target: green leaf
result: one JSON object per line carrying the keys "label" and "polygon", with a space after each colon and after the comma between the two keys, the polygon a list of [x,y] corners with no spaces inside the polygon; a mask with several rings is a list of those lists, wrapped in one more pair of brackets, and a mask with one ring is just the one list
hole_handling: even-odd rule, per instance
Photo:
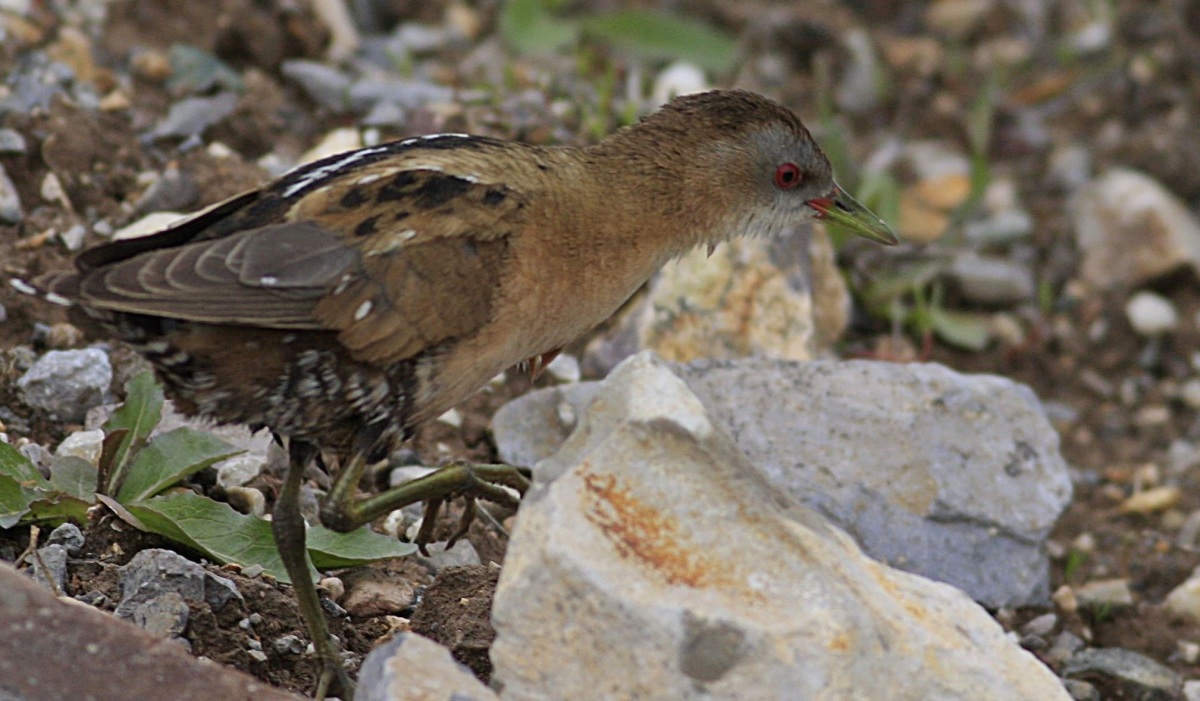
{"label": "green leaf", "polygon": [[375,532],[365,526],[347,533],[336,532],[322,527],[311,528],[307,535],[307,548],[314,564],[319,569],[327,569],[356,566],[383,559],[404,557],[418,550],[414,544],[401,542],[391,537]]}
{"label": "green leaf", "polygon": [[724,72],[732,68],[736,55],[736,42],[732,37],[700,21],[652,11],[634,9],[583,18],[582,25],[585,34],[643,57],[653,59],[684,60],[709,71]]}
{"label": "green leaf", "polygon": [[511,0],[502,5],[499,17],[499,28],[506,41],[519,53],[550,53],[566,47],[577,40],[579,29],[577,23],[553,17],[549,5],[542,0]]}
{"label": "green leaf", "polygon": [[87,518],[87,512],[94,502],[90,500],[83,500],[63,492],[43,492],[30,505],[30,516],[23,520],[32,521],[59,523],[67,520],[71,520],[77,523],[85,523]]}
{"label": "green leaf", "polygon": [[18,523],[24,516],[30,512],[30,504],[35,499],[37,494],[36,490],[22,484],[22,482],[7,474],[0,474],[0,529],[7,529]]}
{"label": "green leaf", "polygon": [[50,484],[56,489],[81,501],[88,502],[93,502],[95,493],[97,489],[97,468],[87,460],[74,456],[59,456],[54,459],[50,469],[51,473]]}
{"label": "green leaf", "polygon": [[27,486],[35,486],[44,487],[48,484],[31,461],[12,446],[7,443],[0,441],[0,475],[7,475],[19,482],[26,483]]}
{"label": "green leaf", "polygon": [[210,434],[187,427],[182,427],[157,436],[137,453],[117,494],[118,501],[125,504],[146,499],[189,476],[219,461],[244,452]]}
{"label": "green leaf", "polygon": [[[268,573],[284,583],[291,583],[277,551],[269,522],[259,518],[239,513],[226,504],[185,491],[174,494],[159,496],[145,501],[125,504],[126,508],[151,531],[183,544],[222,564],[234,563],[242,566],[259,565]],[[316,570],[311,570],[315,582]]]}
{"label": "green leaf", "polygon": [[152,373],[148,371],[136,376],[126,383],[125,388],[127,394],[125,403],[117,409],[103,427],[107,434],[123,428],[128,431],[116,453],[112,462],[112,469],[102,490],[107,494],[113,494],[120,486],[130,454],[137,451],[143,444],[161,418],[161,412],[164,401],[162,390],[155,381]]}
{"label": "green leaf", "polygon": [[944,341],[952,345],[971,351],[980,351],[986,348],[991,339],[991,335],[986,319],[977,314],[967,312],[951,311],[938,306],[932,306],[928,311],[934,332]]}

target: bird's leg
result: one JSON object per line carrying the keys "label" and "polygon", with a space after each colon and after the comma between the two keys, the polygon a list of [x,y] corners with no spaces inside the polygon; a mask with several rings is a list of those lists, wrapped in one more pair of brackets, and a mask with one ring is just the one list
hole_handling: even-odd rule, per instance
{"label": "bird's leg", "polygon": [[280,493],[272,513],[272,530],[278,551],[292,583],[302,616],[321,666],[321,676],[314,697],[319,701],[331,690],[339,692],[345,701],[353,701],[354,687],[344,667],[339,647],[330,634],[313,580],[306,545],[306,525],[300,510],[300,489],[306,467],[316,454],[316,447],[310,443],[293,439],[288,442],[289,464]]}
{"label": "bird's leg", "polygon": [[433,520],[441,504],[460,496],[468,500],[463,523],[451,542],[462,536],[474,515],[474,499],[481,498],[515,508],[519,500],[503,487],[509,487],[523,495],[529,486],[529,479],[518,468],[507,465],[474,465],[463,462],[450,464],[426,476],[361,500],[354,499],[357,485],[367,467],[362,452],[357,452],[338,476],[322,509],[322,522],[333,530],[348,531],[392,511],[417,502],[426,502],[428,509],[417,542],[423,551],[432,534]]}

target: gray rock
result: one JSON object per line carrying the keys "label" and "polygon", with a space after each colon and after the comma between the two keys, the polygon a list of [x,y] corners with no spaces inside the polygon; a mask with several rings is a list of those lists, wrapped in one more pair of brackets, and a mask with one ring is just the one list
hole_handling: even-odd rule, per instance
{"label": "gray rock", "polygon": [[24,216],[19,196],[15,186],[0,164],[0,225],[15,225],[21,222]]}
{"label": "gray rock", "polygon": [[1014,643],[984,610],[953,588],[889,568],[866,557],[848,537],[819,514],[779,493],[754,469],[695,394],[650,353],[633,356],[613,372],[560,452],[540,465],[513,532],[495,599],[494,682],[507,699],[738,699],[744,701],[852,698],[858,701],[936,699],[1065,701],[1068,697],[1052,673]]}
{"label": "gray rock", "polygon": [[1081,651],[1073,656],[1062,669],[1061,673],[1064,678],[1082,677],[1107,679],[1119,685],[1128,698],[1136,698],[1145,701],[1171,701],[1177,697],[1181,690],[1183,680],[1177,673],[1164,665],[1136,652],[1120,648],[1089,648]]}
{"label": "gray rock", "polygon": [[414,633],[403,633],[391,641],[373,650],[362,664],[355,699],[359,701],[499,701],[499,697],[475,678],[468,668],[454,661],[447,649],[424,637]]}
{"label": "gray rock", "polygon": [[233,113],[238,101],[237,93],[223,92],[209,97],[191,97],[180,100],[172,104],[167,114],[154,128],[149,135],[149,139],[179,138],[184,139],[198,137],[211,126],[221,121]]}
{"label": "gray rock", "polygon": [[273,649],[280,654],[300,655],[305,651],[307,644],[304,640],[295,635],[288,634],[276,639],[272,644]]}
{"label": "gray rock", "polygon": [[0,154],[24,154],[27,150],[27,146],[25,138],[20,132],[10,128],[0,128]]}
{"label": "gray rock", "polygon": [[37,549],[38,557],[34,561],[32,572],[34,580],[59,594],[64,592],[67,574],[68,560],[68,551],[65,546],[57,544],[50,544]]}
{"label": "gray rock", "polygon": [[[702,362],[680,367],[680,374],[766,478],[778,488],[830,517],[853,534],[868,554],[903,569],[958,586],[987,606],[1012,606],[1046,602],[1049,593],[1048,562],[1042,543],[1071,495],[1070,479],[1058,449],[1058,439],[1029,388],[998,377],[961,375],[938,365],[900,365],[860,361],[797,363],[746,359],[732,362]],[[504,461],[530,466],[555,453],[558,438],[572,430],[556,418],[564,402],[579,416],[595,394],[594,382],[533,392],[501,408],[492,422],[499,452]]]}
{"label": "gray rock", "polygon": [[451,548],[447,549],[445,542],[430,543],[426,549],[431,554],[427,557],[419,554],[413,556],[435,573],[447,567],[474,565],[481,564],[480,557],[471,543],[465,539],[461,539]]}
{"label": "gray rock", "polygon": [[328,109],[340,112],[348,108],[348,93],[351,80],[341,72],[323,63],[305,60],[288,60],[281,65],[281,71],[284,77],[299,85],[310,97]]}
{"label": "gray rock", "polygon": [[97,348],[89,348],[84,350],[51,351],[42,356],[18,381],[25,403],[60,420],[75,423],[82,423],[88,410],[109,400],[109,388],[114,374],[107,353]]}
{"label": "gray rock", "polygon": [[71,523],[65,523],[52,530],[47,540],[47,545],[61,545],[66,548],[67,553],[72,556],[76,556],[80,553],[85,542],[84,536],[81,530],[75,525]]}
{"label": "gray rock", "polygon": [[1200,680],[1189,680],[1184,683],[1183,690],[1184,701],[1200,701]]}
{"label": "gray rock", "polygon": [[1068,692],[1074,701],[1102,701],[1102,698],[1098,690],[1091,684],[1081,680],[1068,679],[1064,681],[1064,687]]}
{"label": "gray rock", "polygon": [[1033,274],[1029,267],[1005,258],[987,257],[974,254],[956,256],[950,267],[949,274],[957,283],[964,297],[972,303],[995,305],[1009,305],[1031,300],[1036,292]]}
{"label": "gray rock", "polygon": [[113,614],[123,618],[132,618],[139,606],[168,592],[174,592],[187,602],[205,602],[216,612],[233,600],[241,601],[242,597],[232,580],[209,573],[202,567],[171,551],[160,549],[148,549],[140,552],[119,570],[119,584],[122,598]]}
{"label": "gray rock", "polygon": [[189,608],[183,597],[178,592],[166,591],[137,605],[132,612],[131,618],[134,623],[156,636],[165,639],[181,637],[186,629],[189,618]]}

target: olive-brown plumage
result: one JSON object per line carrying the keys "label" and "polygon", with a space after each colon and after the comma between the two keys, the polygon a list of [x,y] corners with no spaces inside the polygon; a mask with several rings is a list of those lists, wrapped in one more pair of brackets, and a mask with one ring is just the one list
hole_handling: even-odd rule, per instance
{"label": "olive-brown plumage", "polygon": [[[413,427],[451,408],[504,369],[520,361],[550,355],[608,317],[665,262],[698,245],[712,245],[740,234],[776,235],[818,215],[848,224],[863,236],[887,242],[891,232],[834,186],[829,162],[793,112],[747,91],[716,91],[677,99],[639,123],[587,148],[538,147],[460,135],[422,137],[338,154],[299,168],[259,190],[244,193],[151,237],[109,243],[79,255],[76,271],[42,278],[41,288],[71,302],[147,355],[181,409],[222,421],[268,428],[296,444],[319,446],[366,460],[378,459],[408,436]],[[339,525],[354,526],[371,514],[357,512]]]}

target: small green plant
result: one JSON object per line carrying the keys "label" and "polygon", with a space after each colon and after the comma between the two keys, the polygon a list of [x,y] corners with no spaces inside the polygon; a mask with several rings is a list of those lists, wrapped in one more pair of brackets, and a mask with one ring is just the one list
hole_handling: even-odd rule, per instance
{"label": "small green plant", "polygon": [[[35,523],[87,522],[87,511],[100,503],[139,529],[159,534],[221,564],[257,565],[280,581],[290,581],[276,550],[268,521],[235,511],[229,505],[201,496],[179,484],[193,474],[242,451],[208,433],[185,427],[150,436],[162,417],[163,394],[148,371],[126,383],[127,399],[104,426],[105,437],[98,465],[74,456],[56,456],[45,478],[27,458],[8,444],[0,443],[0,529]],[[309,530],[308,551],[314,568],[345,567],[412,553],[416,547],[363,528],[344,534],[317,527]]]}

